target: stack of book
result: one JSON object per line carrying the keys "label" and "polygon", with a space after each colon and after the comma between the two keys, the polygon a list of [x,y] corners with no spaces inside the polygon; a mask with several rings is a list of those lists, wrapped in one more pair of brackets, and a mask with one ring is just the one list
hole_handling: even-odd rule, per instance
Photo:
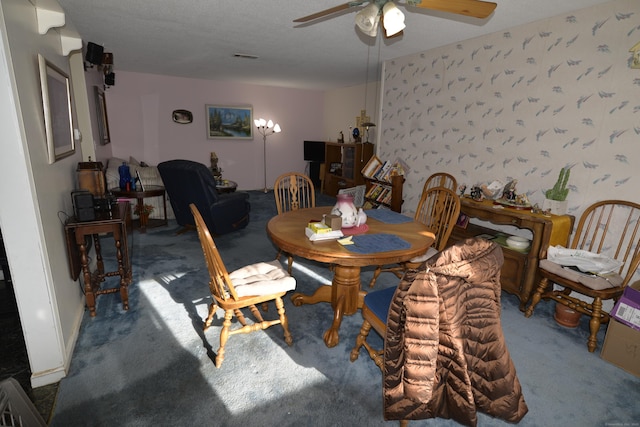
{"label": "stack of book", "polygon": [[385,182],[390,182],[393,175],[405,175],[409,168],[407,164],[402,159],[398,158],[394,161],[386,161],[382,162],[378,157],[374,155],[363,169],[362,174],[367,178]]}
{"label": "stack of book", "polygon": [[379,203],[388,204],[391,202],[392,191],[391,187],[379,184],[376,184],[371,186],[371,187],[365,196],[367,199],[374,200]]}
{"label": "stack of book", "polygon": [[334,230],[327,225],[321,222],[311,222],[305,229],[305,233],[311,242],[317,241],[337,239],[344,237],[344,235],[340,229]]}

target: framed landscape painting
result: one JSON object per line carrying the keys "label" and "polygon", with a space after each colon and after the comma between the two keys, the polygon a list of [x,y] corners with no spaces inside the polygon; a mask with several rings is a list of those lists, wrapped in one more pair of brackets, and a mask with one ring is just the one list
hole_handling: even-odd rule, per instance
{"label": "framed landscape painting", "polygon": [[252,106],[230,106],[206,105],[207,138],[212,139],[231,139],[242,140],[253,139],[253,131]]}

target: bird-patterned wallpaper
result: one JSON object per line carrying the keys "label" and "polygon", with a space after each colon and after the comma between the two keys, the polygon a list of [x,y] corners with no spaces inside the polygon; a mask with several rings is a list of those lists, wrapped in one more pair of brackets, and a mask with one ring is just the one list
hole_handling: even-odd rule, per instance
{"label": "bird-patterned wallpaper", "polygon": [[640,202],[640,69],[630,69],[632,54],[629,50],[640,41],[640,0],[619,0],[597,6],[390,61],[385,62],[378,156],[384,160],[402,157],[411,169],[405,180],[403,212],[415,211],[425,179],[432,173],[445,171],[455,176],[461,185],[487,184],[496,179],[505,182],[517,179],[516,193],[526,193],[531,203],[542,205],[545,190],[553,186],[562,167],[571,167],[568,198],[569,213],[578,216],[586,206],[598,200],[618,198]]}

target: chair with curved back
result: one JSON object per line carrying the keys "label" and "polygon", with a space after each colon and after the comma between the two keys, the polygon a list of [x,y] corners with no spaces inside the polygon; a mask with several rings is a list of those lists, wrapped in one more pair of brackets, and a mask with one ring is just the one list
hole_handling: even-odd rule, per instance
{"label": "chair with curved back", "polygon": [[[607,323],[611,316],[601,308],[604,300],[618,300],[634,275],[640,263],[640,204],[619,200],[605,200],[593,204],[586,209],[581,216],[569,248],[597,254],[602,254],[619,262],[621,266],[613,272],[601,275],[586,274],[570,269],[546,259],[540,261],[538,271],[541,278],[539,285],[532,296],[531,303],[525,312],[525,317],[530,317],[541,299],[551,299],[578,312],[590,316],[590,334],[587,342],[588,350],[592,353],[597,347],[597,334],[602,323]],[[589,301],[578,298],[573,292],[588,297]],[[563,288],[554,290],[553,283]]]}
{"label": "chair with curved back", "polygon": [[[220,345],[215,360],[216,367],[220,367],[225,357],[225,345],[230,335],[241,333],[249,333],[267,328],[277,324],[283,325],[285,342],[291,347],[292,339],[288,326],[288,322],[282,299],[286,293],[296,288],[296,280],[286,273],[278,261],[262,262],[249,265],[229,273],[226,268],[204,220],[195,204],[191,204],[190,208],[195,220],[196,227],[203,251],[210,277],[209,285],[212,296],[212,300],[207,317],[204,324],[204,332],[208,329],[213,321],[213,317],[218,307],[222,308],[225,313],[220,338]],[[265,321],[255,304],[264,304],[274,300],[277,309],[278,319]],[[258,322],[248,324],[241,310],[248,307]],[[231,330],[232,319],[234,315],[242,326]]]}
{"label": "chair with curved back", "polygon": [[374,272],[372,280],[370,282],[370,287],[373,287],[379,275],[383,272],[393,272],[399,279],[407,268],[414,268],[439,251],[445,248],[460,213],[460,200],[455,191],[444,187],[439,186],[428,188],[423,192],[414,217],[415,220],[424,224],[435,234],[435,240],[433,245],[426,253],[407,262],[390,267],[378,266]]}
{"label": "chair with curved back", "polygon": [[442,172],[438,172],[433,174],[427,178],[423,187],[423,192],[429,189],[434,187],[441,186],[453,190],[454,192],[457,191],[457,181],[454,176],[447,173]]}
{"label": "chair with curved back", "polygon": [[[303,174],[296,172],[288,172],[279,176],[276,180],[274,186],[274,194],[277,211],[278,214],[299,209],[315,207],[315,190],[314,185],[310,178]],[[293,257],[288,253],[288,273],[292,274]],[[276,259],[280,258],[282,251],[279,251]]]}

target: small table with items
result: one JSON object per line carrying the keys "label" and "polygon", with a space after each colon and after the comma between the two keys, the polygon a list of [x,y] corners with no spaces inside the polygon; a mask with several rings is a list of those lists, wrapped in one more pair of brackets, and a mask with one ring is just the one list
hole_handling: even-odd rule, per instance
{"label": "small table with items", "polygon": [[[128,237],[131,230],[131,217],[130,206],[128,202],[121,202],[114,205],[111,210],[97,213],[96,219],[87,221],[79,221],[74,217],[70,218],[65,225],[72,280],[77,280],[81,270],[83,274],[85,299],[92,318],[96,316],[96,299],[97,295],[120,292],[122,302],[124,310],[128,310],[128,287],[132,279],[132,275],[130,247],[133,239]],[[104,233],[112,234],[115,243],[117,264],[117,271],[105,272],[99,235]],[[96,271],[92,273],[90,269],[87,242],[87,236],[92,236],[95,249],[97,266]],[[101,284],[108,277],[119,276],[119,286],[112,288],[102,288]]]}
{"label": "small table with items", "polygon": [[227,180],[223,180],[219,181],[216,181],[216,190],[220,193],[231,193],[236,191],[237,187],[237,183],[233,181]]}
{"label": "small table with items", "polygon": [[117,188],[111,190],[111,192],[115,197],[124,198],[137,199],[137,208],[138,212],[142,212],[144,208],[144,199],[151,197],[162,197],[163,214],[163,218],[158,219],[152,218],[148,218],[148,215],[139,215],[139,220],[137,224],[141,233],[145,233],[147,227],[151,228],[168,224],[166,206],[165,189],[163,186],[151,185],[146,185],[143,190],[134,190],[128,191]]}

